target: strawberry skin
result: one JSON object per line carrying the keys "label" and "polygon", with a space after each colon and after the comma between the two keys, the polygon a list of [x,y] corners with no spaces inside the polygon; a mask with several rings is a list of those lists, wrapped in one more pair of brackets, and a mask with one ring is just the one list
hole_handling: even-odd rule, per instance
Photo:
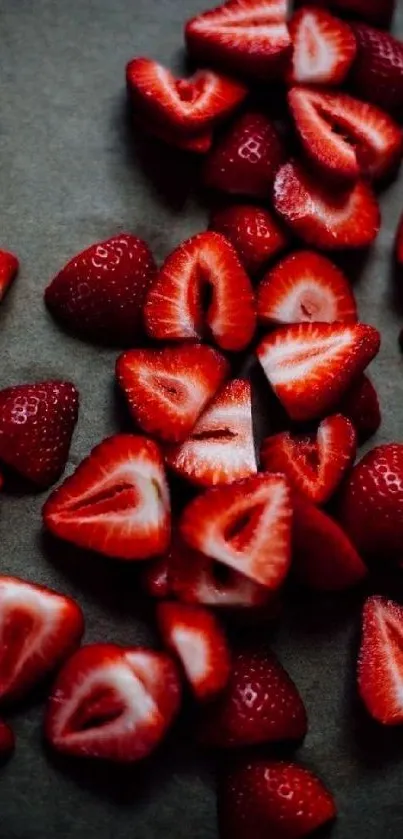
{"label": "strawberry skin", "polygon": [[163,600],[169,597],[171,590],[171,586],[169,578],[169,564],[167,554],[146,563],[141,575],[141,579],[142,585],[146,593],[151,597]]}
{"label": "strawberry skin", "polygon": [[16,256],[12,253],[0,249],[0,303],[17,275],[19,268],[19,262]]}
{"label": "strawberry skin", "polygon": [[[315,0],[315,5],[328,7],[332,8],[338,12],[344,13],[367,21],[375,26],[389,26],[393,15],[396,0]],[[312,0],[300,0],[305,3]]]}
{"label": "strawberry skin", "polygon": [[0,720],[0,759],[2,762],[7,759],[11,756],[15,749],[15,736],[13,731],[11,727],[4,722],[5,721]]}
{"label": "strawberry skin", "polygon": [[363,24],[355,24],[353,28],[357,44],[357,54],[352,73],[351,81],[355,91],[361,98],[378,106],[399,117],[403,107],[403,43],[388,33]]}
{"label": "strawberry skin", "polygon": [[358,438],[359,443],[362,444],[368,440],[378,429],[381,423],[381,415],[379,402],[377,393],[372,383],[364,373],[352,386],[344,396],[338,406],[338,411],[351,420],[355,428]]}
{"label": "strawberry skin", "polygon": [[247,204],[240,204],[222,208],[212,213],[209,228],[222,234],[233,246],[237,252],[241,262],[248,274],[254,275],[258,273],[270,259],[284,249],[287,243],[286,237],[277,221],[266,209]]}
{"label": "strawberry skin", "polygon": [[377,596],[368,597],[364,606],[362,620],[362,637],[358,661],[357,680],[359,693],[370,715],[381,724],[394,726],[403,723],[403,660],[402,655],[403,633],[403,607],[396,602]]}
{"label": "strawberry skin", "polygon": [[396,253],[396,257],[397,263],[401,266],[403,266],[403,214],[400,219],[396,233],[395,249]]}
{"label": "strawberry skin", "polygon": [[356,53],[356,43],[351,27],[326,11],[314,6],[309,6],[296,12],[289,22],[289,31],[293,45],[293,49],[287,81],[292,84],[338,85],[343,82],[349,71]]}

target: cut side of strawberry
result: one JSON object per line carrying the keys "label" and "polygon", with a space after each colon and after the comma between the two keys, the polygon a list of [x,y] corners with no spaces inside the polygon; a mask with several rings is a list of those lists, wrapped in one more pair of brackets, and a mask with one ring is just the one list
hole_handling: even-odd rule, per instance
{"label": "cut side of strawberry", "polygon": [[377,393],[372,383],[364,373],[352,386],[347,392],[338,406],[338,411],[349,419],[350,419],[354,426],[357,434],[359,443],[362,444],[368,440],[378,429],[381,423],[381,415],[379,401]]}
{"label": "cut side of strawberry", "polygon": [[4,721],[0,720],[0,761],[2,762],[10,758],[15,749],[15,736],[13,731],[11,727],[7,724]]}
{"label": "cut side of strawberry", "polygon": [[354,380],[360,375],[380,349],[380,333],[373,327],[359,323],[352,324],[302,323],[281,328],[264,338],[257,350],[257,356],[275,393],[289,415],[294,421],[305,421],[322,417],[337,405]]}
{"label": "cut side of strawberry", "polygon": [[381,724],[394,726],[403,723],[403,605],[376,595],[367,599],[363,610],[361,647],[359,652],[357,677],[359,693],[370,715]]}
{"label": "cut side of strawberry", "polygon": [[16,256],[11,252],[0,250],[0,302],[4,297],[17,275],[19,268],[19,262]]}
{"label": "cut side of strawberry", "polygon": [[287,241],[286,236],[275,218],[266,209],[247,204],[241,204],[222,208],[212,213],[209,227],[225,236],[235,249],[245,269],[249,274],[254,275],[259,272],[270,259],[285,248]]}
{"label": "cut side of strawberry", "polygon": [[152,441],[143,437],[123,434],[108,438],[94,448],[90,454],[64,482],[50,496],[44,506],[43,515],[44,524],[53,534],[82,548],[93,550],[112,557],[124,560],[143,559],[159,555],[168,548],[170,537],[170,502],[162,458],[158,446]]}
{"label": "cut side of strawberry", "polygon": [[213,133],[211,129],[207,129],[197,134],[187,135],[176,131],[145,115],[135,112],[133,116],[133,123],[135,128],[160,140],[168,145],[183,151],[200,154],[205,154],[210,151],[213,143]]}
{"label": "cut side of strawberry", "polygon": [[350,26],[336,18],[326,11],[314,6],[310,6],[297,11],[289,22],[289,30],[293,46],[293,51],[288,78],[289,83],[324,85],[339,85],[344,81],[355,57],[356,51],[356,41]]}
{"label": "cut side of strawberry", "polygon": [[360,23],[354,24],[353,29],[357,44],[357,53],[350,80],[356,94],[366,101],[371,102],[399,118],[402,112],[403,102],[403,43],[389,33]]}

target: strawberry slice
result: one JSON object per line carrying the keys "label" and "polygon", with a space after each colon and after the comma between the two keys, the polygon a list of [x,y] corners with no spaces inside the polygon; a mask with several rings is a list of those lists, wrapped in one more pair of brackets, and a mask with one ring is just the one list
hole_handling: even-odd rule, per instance
{"label": "strawberry slice", "polygon": [[279,589],[288,572],[290,561],[291,518],[292,514],[290,492],[284,475],[261,474],[226,486],[212,488],[196,498],[185,508],[181,521],[181,536],[191,547],[224,564],[272,590]]}
{"label": "strawberry slice", "polygon": [[146,326],[149,335],[156,340],[201,340],[206,332],[221,349],[236,351],[246,348],[252,339],[256,322],[253,290],[249,279],[243,268],[233,247],[221,235],[214,232],[204,232],[196,235],[187,240],[168,256],[148,296],[144,312]]}
{"label": "strawberry slice", "polygon": [[13,282],[19,270],[19,262],[16,256],[12,253],[0,249],[0,303]]}
{"label": "strawberry slice", "polygon": [[346,472],[354,461],[356,453],[356,434],[352,423],[341,415],[335,415],[327,418],[321,422],[316,434],[297,435],[286,432],[266,438],[261,451],[261,462],[265,471],[285,474],[292,488],[306,497],[315,504],[321,504],[327,502],[335,492]]}
{"label": "strawberry slice", "polygon": [[169,492],[165,476],[163,462],[158,446],[152,441],[144,437],[120,434],[109,438],[100,443],[66,480],[50,496],[44,506],[43,513],[44,524],[53,534],[82,548],[93,550],[106,555],[124,560],[144,559],[158,555],[167,549],[170,538],[170,509]]}
{"label": "strawberry slice", "polygon": [[380,343],[380,333],[373,327],[359,323],[351,324],[302,323],[281,328],[263,339],[257,350],[257,356],[275,393],[289,415],[294,421],[306,421],[324,416],[338,403],[350,385],[361,373],[379,351]]}
{"label": "strawberry slice", "polygon": [[168,598],[171,592],[171,586],[169,578],[169,567],[167,555],[165,555],[146,563],[141,575],[142,586],[148,595],[156,599],[164,599]]}
{"label": "strawberry slice", "polygon": [[285,248],[287,242],[286,237],[276,219],[266,209],[245,204],[225,207],[214,212],[211,217],[209,227],[225,236],[231,243],[237,252],[242,264],[248,273],[253,275],[259,272],[272,257]]}
{"label": "strawberry slice", "polygon": [[45,721],[45,734],[48,741],[58,752],[79,757],[102,759],[122,763],[134,762],[147,756],[159,745],[179,710],[180,700],[180,680],[174,663],[164,654],[141,648],[121,647],[111,644],[92,644],[81,648],[67,662],[58,676],[48,703]]}
{"label": "strawberry slice", "polygon": [[265,324],[282,324],[312,321],[331,323],[336,322],[355,322],[357,318],[357,308],[353,292],[347,279],[339,268],[324,256],[313,251],[301,250],[288,255],[278,262],[264,277],[258,289],[258,318]]}
{"label": "strawberry slice", "polygon": [[370,715],[381,724],[388,725],[403,724],[403,605],[379,596],[373,596],[368,598],[364,606],[362,622],[362,638],[358,661],[357,681],[360,695]]}
{"label": "strawberry slice", "polygon": [[300,9],[294,14],[289,23],[289,30],[293,46],[293,52],[288,78],[289,83],[331,85],[337,86],[342,83],[348,74],[356,53],[356,41],[350,26],[336,18],[328,12],[314,6]]}
{"label": "strawberry slice", "polygon": [[207,609],[173,602],[166,602],[159,605],[157,611],[157,618],[163,640],[168,649],[174,653],[180,660],[190,685],[197,699],[203,701],[211,699],[223,690],[228,681],[230,672],[230,655],[225,634],[219,622]]}
{"label": "strawberry slice", "polygon": [[252,398],[250,381],[235,379],[228,382],[197,422],[190,437],[182,445],[169,447],[166,451],[166,461],[169,467],[182,477],[199,486],[213,486],[219,484],[228,484],[257,472],[257,466],[254,443],[252,417]]}
{"label": "strawberry slice", "polygon": [[6,760],[11,756],[14,751],[15,747],[15,736],[13,731],[11,727],[7,724],[4,721],[0,720],[0,759],[2,762]]}
{"label": "strawberry slice", "polygon": [[29,583],[17,578],[2,576],[0,582],[0,701],[9,703],[23,698],[52,671],[78,646],[84,630],[84,619],[80,608],[74,600],[42,586]]}
{"label": "strawberry slice", "polygon": [[357,45],[357,55],[353,67],[351,82],[356,93],[364,100],[375,104],[399,118],[402,112],[403,104],[403,43],[388,33],[364,24],[355,24],[353,29]]}
{"label": "strawberry slice", "polygon": [[377,393],[372,383],[364,373],[352,386],[343,397],[338,406],[338,411],[351,420],[355,428],[358,438],[360,444],[366,442],[378,429],[381,423],[381,415],[379,402]]}
{"label": "strawberry slice", "polygon": [[360,180],[349,190],[341,192],[333,188],[325,187],[313,176],[296,163],[291,162],[285,165],[279,170],[274,183],[274,202],[276,210],[300,238],[309,244],[328,250],[367,247],[375,240],[380,228],[380,212],[377,200],[369,184]]}

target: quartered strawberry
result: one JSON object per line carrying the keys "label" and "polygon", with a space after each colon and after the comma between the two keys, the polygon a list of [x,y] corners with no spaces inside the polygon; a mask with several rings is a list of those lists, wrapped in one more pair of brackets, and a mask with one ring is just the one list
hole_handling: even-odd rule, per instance
{"label": "quartered strawberry", "polygon": [[321,417],[333,409],[339,402],[352,383],[362,372],[378,352],[380,344],[380,334],[374,327],[358,323],[352,324],[301,323],[284,327],[265,337],[257,349],[257,356],[275,393],[289,415],[294,421],[305,421]]}
{"label": "quartered strawberry", "polygon": [[236,351],[246,348],[253,336],[255,328],[255,304],[251,283],[232,245],[220,234],[208,231],[194,236],[184,242],[168,256],[148,295],[144,313],[147,331],[152,338],[166,341],[199,340],[208,335],[221,349]]}
{"label": "quartered strawberry", "polygon": [[359,693],[370,715],[381,724],[394,726],[403,723],[403,606],[391,600],[378,596],[372,596],[367,599],[363,609],[361,646],[359,652],[357,677]]}
{"label": "quartered strawberry", "polygon": [[148,289],[155,277],[157,268],[152,254],[147,244],[141,239],[130,234],[120,234],[105,241],[94,244],[70,260],[55,277],[45,291],[45,302],[54,317],[63,324],[84,338],[122,346],[133,345],[141,332],[143,307]]}
{"label": "quartered strawberry", "polygon": [[283,475],[260,474],[226,486],[212,488],[191,501],[182,514],[180,527],[182,538],[193,548],[247,576],[255,582],[273,590],[278,589],[284,581],[289,570],[292,510],[289,487]]}
{"label": "quartered strawberry", "polygon": [[380,209],[376,198],[369,184],[359,179],[356,184],[347,190],[340,191],[328,186],[324,187],[315,176],[309,173],[296,163],[290,162],[279,170],[274,183],[274,204],[278,213],[297,235],[307,243],[326,250],[368,247],[375,239],[380,229]]}
{"label": "quartered strawberry", "polygon": [[212,129],[207,129],[197,134],[187,135],[172,129],[145,115],[135,112],[133,116],[133,122],[134,126],[143,132],[150,135],[175,148],[192,153],[205,154],[211,149],[213,141],[213,133]]}
{"label": "quartered strawberry", "polygon": [[178,442],[184,440],[191,432],[198,418],[222,384],[229,371],[229,365],[220,353],[212,348],[198,344],[186,345],[161,349],[141,349],[129,350],[118,358],[116,366],[117,379],[127,399],[130,411],[137,424],[147,433],[169,442]]}
{"label": "quartered strawberry", "polygon": [[[359,18],[367,21],[377,26],[389,26],[392,18],[395,6],[395,0],[315,0],[315,5],[329,7],[349,17]],[[313,0],[299,0],[299,5],[306,2],[311,3]]]}
{"label": "quartered strawberry", "polygon": [[351,27],[326,11],[313,5],[303,8],[295,13],[289,23],[289,30],[293,46],[293,50],[288,77],[290,83],[324,85],[338,85],[343,82],[349,71],[356,53],[356,43]]}
{"label": "quartered strawberry", "polygon": [[212,213],[209,228],[224,235],[227,240],[233,245],[244,267],[249,274],[254,275],[259,272],[270,259],[285,248],[287,241],[286,236],[277,221],[270,212],[263,208],[247,204],[227,206]]}
{"label": "quartered strawberry", "polygon": [[165,654],[142,648],[122,647],[112,644],[92,644],[81,648],[67,662],[58,676],[48,703],[45,721],[45,734],[48,741],[57,751],[78,757],[103,759],[120,763],[134,762],[147,756],[157,747],[165,735],[179,709],[181,693],[179,675],[173,661]]}
{"label": "quartered strawberry", "polygon": [[170,503],[163,462],[158,445],[145,437],[122,434],[108,438],[95,447],[90,454],[64,482],[50,496],[44,506],[43,513],[44,524],[53,534],[82,548],[93,550],[108,556],[124,560],[143,559],[159,555],[168,548],[170,537]]}
{"label": "quartered strawberry", "polygon": [[379,402],[377,393],[372,383],[364,373],[348,390],[337,407],[339,412],[351,420],[355,428],[360,445],[367,441],[378,429],[381,423],[381,415]]}
{"label": "quartered strawberry", "polygon": [[399,118],[403,107],[403,42],[397,39],[388,33],[364,24],[355,24],[353,28],[357,46],[357,54],[352,73],[351,81],[355,91],[362,99],[375,104]]}
{"label": "quartered strawberry", "polygon": [[4,721],[0,720],[0,762],[6,760],[11,756],[14,751],[15,747],[15,736],[13,731],[11,727],[7,724]]}
{"label": "quartered strawberry", "polygon": [[218,620],[205,608],[172,602],[166,602],[159,605],[157,611],[157,619],[163,640],[168,649],[178,657],[182,664],[187,679],[197,699],[204,701],[210,700],[224,689],[228,681],[230,673],[230,655],[225,634]]}
{"label": "quartered strawberry", "polygon": [[84,619],[80,608],[76,602],[68,597],[41,586],[29,583],[17,578],[2,576],[0,582],[0,701],[9,703],[24,698],[40,681],[57,667],[78,645],[84,630]]}
{"label": "quartered strawberry", "polygon": [[183,478],[199,486],[213,486],[219,484],[228,484],[257,472],[257,466],[253,435],[251,386],[249,380],[235,379],[228,382],[201,416],[188,439],[180,445],[169,447],[165,451],[167,465]]}
{"label": "quartered strawberry", "polygon": [[267,272],[258,288],[258,317],[263,324],[283,324],[310,321],[332,323],[336,321],[343,322],[355,322],[357,318],[357,308],[353,292],[347,279],[339,268],[323,255],[307,250],[300,250],[286,256]]}
{"label": "quartered strawberry", "polygon": [[0,249],[0,303],[17,275],[19,268],[19,262],[16,256],[12,253]]}
{"label": "quartered strawberry", "polygon": [[64,470],[68,456],[71,440],[78,416],[79,394],[71,382],[51,380],[43,382],[13,386],[0,391],[0,459],[21,475],[41,488],[46,488],[55,482]]}
{"label": "quartered strawberry", "polygon": [[142,585],[147,594],[156,599],[164,599],[168,598],[171,592],[171,586],[169,576],[169,565],[168,554],[146,563],[141,576]]}
{"label": "quartered strawberry", "polygon": [[345,473],[354,461],[356,452],[356,434],[352,423],[342,415],[333,415],[320,422],[316,435],[310,434],[301,435],[284,432],[267,438],[263,443],[261,454],[261,462],[265,471],[285,474],[292,488],[316,504],[322,504],[329,500],[339,485]]}
{"label": "quartered strawberry", "polygon": [[403,215],[402,213],[398,226],[396,233],[396,239],[395,243],[396,257],[397,261],[400,266],[403,266]]}

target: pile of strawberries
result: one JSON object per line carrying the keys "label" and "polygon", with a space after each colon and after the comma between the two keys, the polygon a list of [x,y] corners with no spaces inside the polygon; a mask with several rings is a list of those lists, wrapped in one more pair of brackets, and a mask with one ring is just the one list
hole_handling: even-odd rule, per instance
{"label": "pile of strawberries", "polygon": [[[82,338],[121,347],[115,374],[131,415],[134,434],[118,434],[99,443],[69,477],[49,495],[43,509],[44,528],[79,548],[126,562],[141,561],[141,586],[158,601],[156,616],[165,652],[99,643],[79,647],[85,624],[80,608],[70,598],[14,578],[0,577],[0,701],[5,706],[23,698],[42,678],[60,668],[45,711],[45,735],[52,748],[69,755],[129,763],[146,757],[158,746],[179,712],[186,683],[193,702],[198,743],[235,752],[219,784],[219,822],[221,839],[298,839],[336,817],[333,796],[309,769],[250,748],[284,742],[299,744],[307,732],[306,712],[298,690],[273,653],[264,647],[241,644],[230,650],[220,615],[243,613],[262,621],[279,616],[286,583],[322,592],[339,592],[361,583],[378,560],[397,566],[403,559],[403,443],[376,447],[354,466],[357,448],[380,427],[377,393],[364,371],[380,349],[377,328],[359,322],[354,294],[346,275],[328,257],[306,247],[330,250],[370,246],[379,231],[380,215],[376,190],[396,173],[403,153],[403,135],[397,119],[403,117],[403,44],[381,29],[391,18],[394,0],[335,0],[302,7],[287,21],[285,0],[233,0],[186,23],[188,54],[204,67],[188,79],[179,79],[151,59],[135,58],[126,69],[135,126],[188,153],[204,155],[202,182],[215,199],[209,228],[179,245],[158,269],[147,243],[128,233],[95,244],[71,260],[45,289],[46,304],[55,319]],[[79,395],[71,382],[47,381],[0,390],[0,457],[5,489],[13,474],[44,490],[57,481],[65,468],[78,413]],[[380,725],[403,724],[403,606],[373,595],[364,603],[357,683],[365,708]],[[272,431],[256,452],[251,381],[234,373],[245,350],[255,358],[272,419]],[[259,85],[267,101],[275,90],[284,112],[281,130],[262,108],[250,105],[251,87]],[[19,269],[15,256],[0,252],[0,299]],[[12,730],[0,723],[0,749],[5,755],[13,749]],[[346,23],[327,9],[363,17],[367,22]],[[396,260],[403,265],[403,222],[397,236]]]}

